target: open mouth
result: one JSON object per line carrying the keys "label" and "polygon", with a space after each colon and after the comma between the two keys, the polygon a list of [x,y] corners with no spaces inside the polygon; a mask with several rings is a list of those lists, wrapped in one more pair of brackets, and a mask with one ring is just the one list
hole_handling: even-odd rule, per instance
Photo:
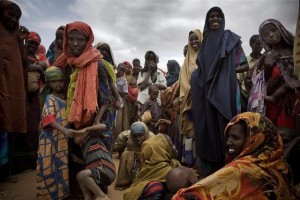
{"label": "open mouth", "polygon": [[235,149],[229,148],[228,151],[229,154],[233,154],[235,151]]}
{"label": "open mouth", "polygon": [[219,24],[219,22],[213,22],[213,26],[218,26]]}

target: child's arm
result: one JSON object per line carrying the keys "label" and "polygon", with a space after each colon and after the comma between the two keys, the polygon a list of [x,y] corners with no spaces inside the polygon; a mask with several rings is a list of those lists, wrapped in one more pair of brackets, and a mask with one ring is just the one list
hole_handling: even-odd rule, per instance
{"label": "child's arm", "polygon": [[287,93],[288,89],[287,84],[284,84],[278,88],[271,96],[266,96],[265,99],[266,101],[275,103],[276,102],[277,102],[279,98]]}
{"label": "child's arm", "polygon": [[121,108],[121,104],[119,94],[118,89],[115,83],[110,83],[110,85],[114,99],[115,99],[115,106],[117,110]]}
{"label": "child's arm", "polygon": [[98,112],[96,117],[95,117],[93,125],[98,124],[99,124],[102,118],[102,117],[106,110],[109,104],[107,103],[101,106],[100,107],[99,112]]}
{"label": "child's arm", "polygon": [[68,137],[72,138],[75,132],[75,130],[67,128],[63,126],[62,126],[56,122],[53,122],[49,124],[50,127],[59,131],[66,135]]}

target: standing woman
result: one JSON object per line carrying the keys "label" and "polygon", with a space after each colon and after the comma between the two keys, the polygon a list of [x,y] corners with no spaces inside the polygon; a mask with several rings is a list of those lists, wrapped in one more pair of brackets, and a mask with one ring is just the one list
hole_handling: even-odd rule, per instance
{"label": "standing woman", "polygon": [[20,7],[11,1],[3,0],[0,3],[0,114],[0,177],[10,175],[11,170],[15,168],[20,163],[13,163],[13,157],[15,156],[16,150],[13,148],[15,139],[17,141],[19,137],[26,134],[27,103],[26,88],[26,76],[27,78],[26,69],[26,60],[24,50],[24,40],[28,35],[29,33],[27,29],[23,27],[19,27],[19,20],[22,14]]}
{"label": "standing woman", "polygon": [[188,166],[192,166],[194,163],[192,146],[194,141],[194,129],[192,119],[192,109],[191,90],[190,81],[192,72],[197,68],[196,60],[199,52],[201,43],[203,38],[201,31],[198,29],[193,30],[195,31],[190,31],[188,39],[188,44],[187,53],[182,67],[180,71],[179,81],[180,87],[180,92],[179,96],[181,101],[179,119],[180,133],[182,137],[183,146],[182,153],[182,161],[188,165]]}
{"label": "standing woman", "polygon": [[207,12],[204,30],[204,39],[202,44],[201,51],[197,58],[198,69],[193,72],[191,78],[192,100],[192,106],[195,134],[197,159],[196,164],[201,175],[205,177],[224,166],[225,148],[225,142],[223,133],[227,123],[241,110],[240,97],[240,88],[235,74],[241,72],[248,70],[248,65],[247,60],[241,45],[240,37],[229,30],[225,30],[225,18],[222,10],[218,7],[213,7]]}
{"label": "standing woman", "polygon": [[[253,86],[257,85],[259,80],[265,80],[264,84],[266,89],[263,91],[256,87],[252,88],[248,105],[248,108],[252,111],[253,109],[265,111],[266,116],[278,127],[283,126],[291,128],[295,128],[295,120],[292,114],[293,106],[296,99],[294,90],[297,86],[296,80],[294,72],[293,53],[294,36],[278,21],[273,19],[267,19],[259,26],[259,33],[263,46],[266,51],[258,62],[252,79],[257,81],[253,82]],[[264,100],[260,106],[264,108],[255,107],[255,101],[258,101],[256,94],[262,94]]]}
{"label": "standing woman", "polygon": [[[96,48],[92,47],[92,43],[94,40],[94,36],[92,30],[88,24],[78,21],[66,25],[64,36],[65,39],[63,48],[64,50],[63,54],[59,57],[55,64],[56,66],[60,67],[66,71],[66,69],[71,70],[70,81],[68,85],[67,100],[67,107],[66,111],[68,116],[68,120],[77,130],[91,126],[93,121],[103,123],[107,126],[104,132],[102,132],[100,136],[108,149],[110,149],[112,138],[112,131],[114,119],[110,110],[112,103],[112,94],[110,86],[112,79],[109,75],[107,68],[101,63],[102,55]],[[76,182],[74,174],[82,169],[72,161],[70,161],[70,188],[71,194],[80,195],[77,193],[73,193],[79,190],[74,184]],[[73,153],[78,153],[78,147],[71,143],[70,150]]]}
{"label": "standing woman", "polygon": [[55,39],[51,44],[46,54],[46,56],[51,66],[63,52],[63,35],[65,27],[66,26],[61,26],[56,30]]}

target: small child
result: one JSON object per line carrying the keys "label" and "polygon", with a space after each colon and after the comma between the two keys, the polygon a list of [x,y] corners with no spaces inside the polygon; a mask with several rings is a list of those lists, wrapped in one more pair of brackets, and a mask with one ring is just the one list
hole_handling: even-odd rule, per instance
{"label": "small child", "polygon": [[148,95],[149,93],[149,99],[145,101],[145,102],[142,106],[142,108],[140,118],[144,113],[145,111],[149,110],[151,114],[152,120],[147,124],[149,128],[149,130],[153,132],[155,134],[157,134],[158,129],[157,131],[156,125],[158,121],[161,117],[161,110],[160,106],[157,101],[158,96],[159,94],[159,90],[157,86],[153,85],[149,86]]}
{"label": "small child", "polygon": [[120,133],[126,129],[124,121],[125,121],[124,116],[125,118],[124,111],[124,98],[127,96],[128,92],[128,84],[126,79],[124,76],[124,74],[126,70],[125,66],[121,63],[118,66],[116,76],[117,76],[117,80],[116,84],[118,89],[119,95],[120,93],[120,99],[119,97],[121,104],[120,109],[116,111],[116,120],[114,130],[114,139],[116,139],[119,134]]}
{"label": "small child", "polygon": [[183,166],[179,166],[181,167],[174,168],[167,173],[166,180],[166,184],[168,191],[164,199],[171,199],[173,195],[175,195],[177,191],[178,191],[183,188],[187,188],[198,182],[198,179],[195,172],[190,168]]}
{"label": "small child", "polygon": [[45,72],[46,85],[44,89],[47,90],[50,88],[51,94],[47,95],[42,114],[41,127],[41,133],[39,139],[39,143],[37,163],[37,199],[65,199],[69,194],[68,157],[68,137],[72,137],[74,130],[68,128],[66,109],[65,93],[64,92],[65,77],[61,69],[54,67],[50,67]]}
{"label": "small child", "polygon": [[107,195],[107,186],[111,184],[115,180],[116,174],[115,166],[113,162],[112,157],[109,151],[108,151],[101,138],[101,133],[106,129],[106,125],[101,123],[94,123],[95,125],[90,126],[83,129],[75,132],[75,134],[82,134],[89,133],[84,142],[82,143],[81,148],[83,159],[78,158],[77,156],[73,155],[73,161],[81,164],[85,165],[85,169],[81,171],[77,174],[77,180],[83,193],[85,199],[105,200],[109,199]]}

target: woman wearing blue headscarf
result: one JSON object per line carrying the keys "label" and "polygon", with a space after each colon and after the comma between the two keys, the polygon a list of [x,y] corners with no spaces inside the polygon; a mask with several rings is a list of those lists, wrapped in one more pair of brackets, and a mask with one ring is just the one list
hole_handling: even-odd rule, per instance
{"label": "woman wearing blue headscarf", "polygon": [[192,107],[194,127],[195,131],[196,147],[196,152],[197,156],[196,165],[198,168],[201,176],[205,177],[224,166],[225,150],[225,142],[223,133],[227,123],[237,114],[241,112],[240,95],[240,89],[237,81],[236,74],[246,71],[248,67],[247,59],[241,46],[241,41],[239,36],[229,30],[225,30],[225,18],[222,10],[218,7],[213,7],[207,12],[204,30],[204,39],[202,44],[200,53],[198,54],[197,61],[198,68],[191,74]]}

